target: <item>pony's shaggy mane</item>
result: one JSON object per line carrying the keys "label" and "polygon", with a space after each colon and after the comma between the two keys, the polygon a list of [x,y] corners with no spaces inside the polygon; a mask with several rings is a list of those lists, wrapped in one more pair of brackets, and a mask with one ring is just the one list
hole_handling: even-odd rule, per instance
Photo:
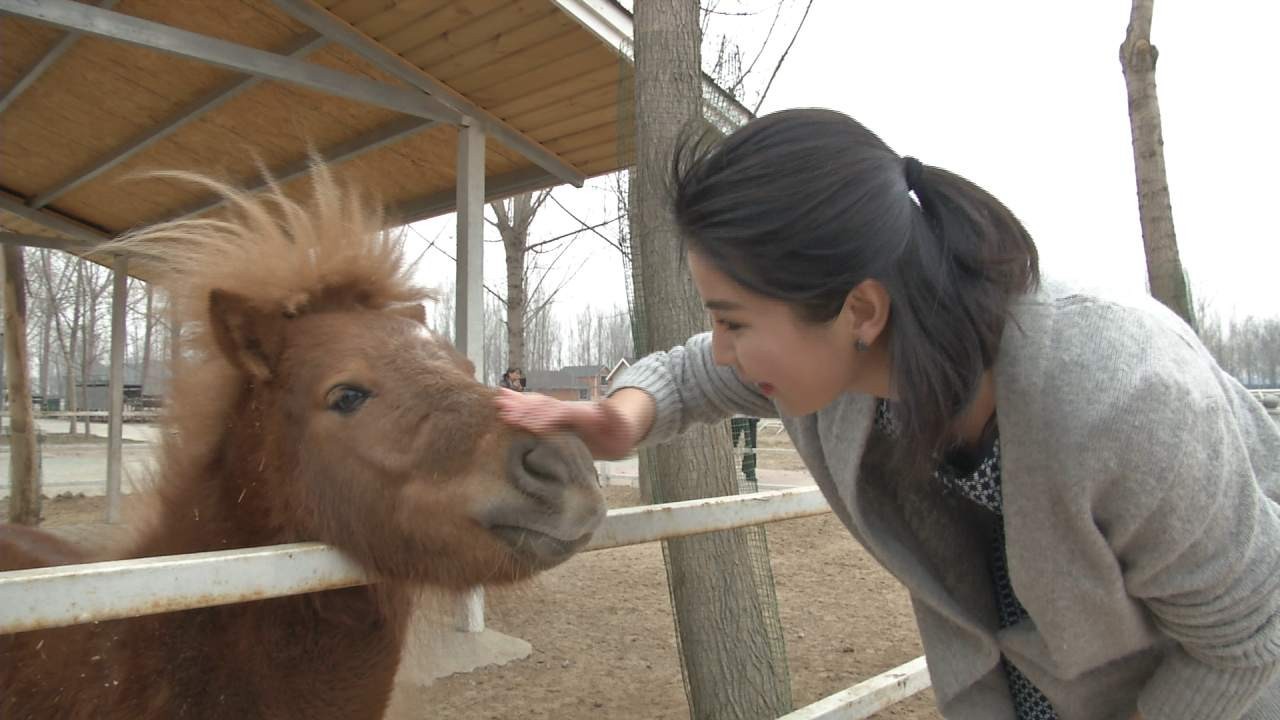
{"label": "pony's shaggy mane", "polygon": [[432,293],[411,281],[412,268],[405,262],[402,235],[385,230],[385,217],[379,206],[350,187],[338,184],[329,168],[317,161],[312,164],[309,190],[301,201],[290,198],[272,177],[264,191],[252,194],[205,176],[183,172],[165,172],[158,175],[206,187],[223,197],[227,210],[223,219],[191,219],[158,224],[138,230],[99,248],[96,255],[123,253],[167,293],[173,315],[182,328],[181,352],[169,360],[170,396],[183,398],[166,413],[166,423],[183,442],[165,442],[161,461],[165,466],[198,460],[222,435],[230,405],[246,381],[219,350],[208,325],[211,292],[217,290],[238,295],[259,311],[290,316],[334,310],[382,310],[435,298]]}

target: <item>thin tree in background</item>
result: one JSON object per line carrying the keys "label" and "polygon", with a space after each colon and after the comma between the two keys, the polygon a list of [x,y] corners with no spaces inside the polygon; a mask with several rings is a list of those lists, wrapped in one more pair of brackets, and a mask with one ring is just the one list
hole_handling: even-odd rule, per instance
{"label": "thin tree in background", "polygon": [[498,230],[505,250],[507,288],[505,300],[506,310],[506,327],[507,367],[526,368],[525,347],[525,331],[528,318],[526,295],[528,275],[526,261],[529,245],[529,229],[537,213],[550,194],[549,190],[536,193],[525,192],[510,199],[489,203],[496,220],[492,222]]}
{"label": "thin tree in background", "polygon": [[154,391],[150,381],[153,352],[154,332],[160,320],[154,301],[154,290],[151,283],[143,283],[144,288],[143,335],[141,346],[141,364],[139,375],[140,394],[145,395]]}
{"label": "thin tree in background", "polygon": [[9,413],[9,476],[10,482],[9,523],[36,525],[40,522],[41,500],[37,464],[36,431],[32,412],[26,324],[27,306],[24,248],[7,244],[3,248],[4,291],[3,295],[5,374]]}
{"label": "thin tree in background", "polygon": [[1163,152],[1163,140],[1155,77],[1158,50],[1150,41],[1154,0],[1133,0],[1130,21],[1119,54],[1127,89],[1140,216],[1151,294],[1194,327],[1195,319],[1189,290],[1178,252]]}
{"label": "thin tree in background", "polygon": [[[636,353],[677,345],[706,328],[705,312],[684,267],[677,232],[667,204],[666,181],[678,133],[702,117],[702,75],[699,64],[699,8],[697,0],[644,0],[635,7],[635,169],[630,179],[631,236],[637,292],[636,322],[645,324]],[[677,635],[692,718],[774,718],[790,710],[789,679],[775,661],[762,618],[763,598],[755,586],[747,534],[734,530],[664,542]],[[640,452],[640,474],[652,501],[663,502],[736,494],[737,482],[726,422],[694,428],[665,446]]]}

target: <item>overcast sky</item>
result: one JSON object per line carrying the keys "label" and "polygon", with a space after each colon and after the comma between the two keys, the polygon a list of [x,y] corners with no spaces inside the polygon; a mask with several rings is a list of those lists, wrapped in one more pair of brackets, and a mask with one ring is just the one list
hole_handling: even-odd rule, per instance
{"label": "overcast sky", "polygon": [[[1043,1],[1039,0],[815,0],[810,16],[771,89],[761,113],[790,107],[821,106],[848,113],[875,131],[898,152],[964,175],[999,197],[1021,218],[1037,241],[1047,273],[1117,288],[1143,289],[1145,280],[1125,88],[1117,55],[1129,14],[1124,0]],[[1157,0],[1152,39],[1160,51],[1157,80],[1178,245],[1196,293],[1221,314],[1280,316],[1280,236],[1273,221],[1280,147],[1277,137],[1277,61],[1273,36],[1280,23],[1280,4],[1266,0],[1222,0],[1212,3]],[[621,261],[601,239],[584,235],[559,264],[563,270],[581,269],[562,294],[559,314],[572,317],[583,304],[624,305]],[[584,189],[560,188],[555,196],[583,220],[596,223],[615,214],[605,181],[591,181]],[[754,51],[757,28],[767,24],[773,0],[741,0],[740,7],[763,12],[754,20],[719,20],[734,34],[734,21],[743,24],[741,45]],[[552,206],[534,223],[534,240],[568,231],[577,223]],[[424,260],[424,279],[437,283],[453,275],[452,263],[434,250]],[[497,289],[504,285],[501,245],[487,244],[486,282]],[[453,219],[441,219],[418,227],[452,253]],[[799,12],[804,0],[789,0]]]}

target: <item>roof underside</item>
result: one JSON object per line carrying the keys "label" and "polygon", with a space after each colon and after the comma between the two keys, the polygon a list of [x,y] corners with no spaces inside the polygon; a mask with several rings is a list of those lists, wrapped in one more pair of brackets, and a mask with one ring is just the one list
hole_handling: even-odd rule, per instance
{"label": "roof underside", "polygon": [[[551,0],[193,0],[125,0],[102,7],[61,0],[0,0],[0,209],[0,227],[13,234],[46,237],[71,249],[145,224],[209,211],[214,200],[205,190],[146,173],[176,169],[208,174],[248,188],[260,184],[259,162],[295,192],[304,181],[309,146],[331,162],[341,177],[379,196],[397,221],[407,221],[451,211],[454,205],[457,120],[481,122],[487,133],[485,164],[488,194],[498,196],[608,173],[630,164],[618,127],[631,96],[629,67],[621,52]],[[32,19],[21,6],[104,22],[133,18],[216,39],[286,58],[294,74],[300,61],[360,79],[401,103],[375,103],[339,96],[286,79],[222,67],[186,55],[93,35],[101,23],[78,35],[48,17]],[[446,115],[428,117],[438,99]],[[200,45],[186,35],[174,34],[178,41]],[[243,49],[234,56],[259,58]]]}

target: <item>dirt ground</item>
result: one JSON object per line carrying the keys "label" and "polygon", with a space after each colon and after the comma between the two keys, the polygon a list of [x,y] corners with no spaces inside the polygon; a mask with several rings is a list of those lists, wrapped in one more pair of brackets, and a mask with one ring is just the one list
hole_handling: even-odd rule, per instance
{"label": "dirt ground", "polygon": [[[646,718],[686,718],[688,713],[678,661],[661,547],[655,543],[584,554],[518,588],[489,591],[485,618],[490,628],[529,641],[534,652],[526,659],[448,677],[403,698],[424,710],[407,716],[464,720]],[[905,591],[858,547],[832,514],[768,525],[767,533],[796,707],[803,706],[919,656],[922,652]],[[102,498],[64,497],[44,501],[45,524],[50,526],[98,522],[102,515]],[[883,711],[875,717],[918,720],[939,718],[929,690]],[[635,489],[613,486],[605,489],[611,508],[637,504]],[[799,460],[784,453],[761,453],[761,466],[789,470]],[[789,447],[784,435],[761,434],[760,447]]]}
{"label": "dirt ground", "polygon": [[[421,716],[465,720],[524,718],[583,720],[603,718],[686,718],[688,713],[680,672],[661,548],[657,543],[586,553],[516,589],[488,592],[486,621],[491,628],[529,641],[535,649],[530,657],[509,664],[451,676],[413,694],[424,710]],[[832,515],[769,524],[767,533],[796,707],[808,704],[921,655],[921,648],[904,589],[859,548]],[[929,690],[890,708],[874,717],[919,720],[938,718]],[[632,505],[639,500],[633,488],[606,488],[611,508]]]}
{"label": "dirt ground", "polygon": [[775,432],[775,428],[766,427],[758,427],[757,444],[757,464],[759,468],[765,469],[788,470],[806,470],[804,465],[785,431]]}

